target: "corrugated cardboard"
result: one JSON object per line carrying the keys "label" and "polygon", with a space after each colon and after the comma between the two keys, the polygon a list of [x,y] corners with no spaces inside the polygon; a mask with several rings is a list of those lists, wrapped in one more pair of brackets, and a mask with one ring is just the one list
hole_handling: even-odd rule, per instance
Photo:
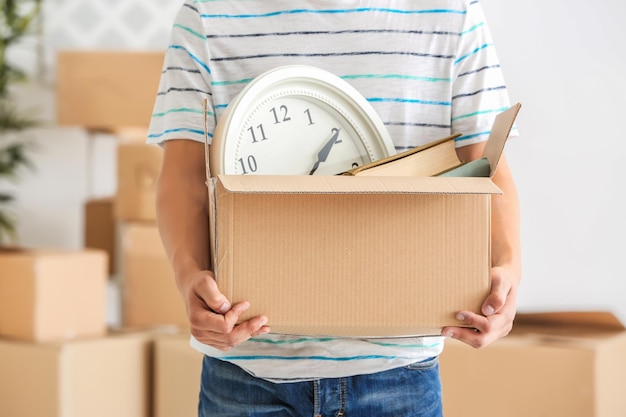
{"label": "corrugated cardboard", "polygon": [[60,51],[57,56],[56,102],[57,124],[81,126],[94,130],[114,130],[120,127],[148,126],[151,116],[162,70],[164,56],[163,52],[131,51]]}
{"label": "corrugated cardboard", "polygon": [[84,208],[84,246],[87,248],[104,250],[107,254],[108,258],[108,271],[109,276],[116,272],[117,254],[117,246],[116,223],[114,219],[114,198],[99,198],[97,199],[91,199],[86,202]]}
{"label": "corrugated cardboard", "polygon": [[0,341],[0,415],[8,417],[112,417],[150,417],[150,385],[151,339],[143,335],[128,334],[102,338],[86,339],[71,342],[38,344],[4,340]]}
{"label": "corrugated cardboard", "polygon": [[160,169],[163,155],[162,149],[157,146],[134,142],[123,142],[118,145],[117,162],[117,190],[115,198],[115,219],[122,221],[156,221],[156,184]]}
{"label": "corrugated cardboard", "polygon": [[188,324],[184,302],[176,286],[173,272],[162,245],[156,223],[124,223],[122,229],[122,241],[123,263],[121,280],[122,322],[123,326],[134,328],[152,328],[170,325],[187,328]]}
{"label": "corrugated cardboard", "polygon": [[496,117],[486,148],[490,164],[490,176],[485,178],[382,176],[246,176],[222,175],[211,178],[210,158],[207,158],[212,263],[220,290],[233,302],[248,300],[251,306],[242,319],[261,314],[267,315],[272,332],[309,335],[366,336],[391,336],[439,334],[442,327],[459,324],[454,315],[458,310],[478,311],[490,290],[491,246],[491,195],[500,192],[490,179],[496,170],[499,157],[520,107],[519,102]]}
{"label": "corrugated cardboard", "polygon": [[105,252],[100,250],[81,250],[75,251],[41,250],[0,250],[0,335],[9,338],[36,341],[47,341],[101,335],[106,332],[106,314],[107,256]]}
{"label": "corrugated cardboard", "polygon": [[188,333],[174,335],[162,335],[155,338],[154,343],[154,383],[153,396],[154,400],[153,411],[154,417],[196,417],[198,413],[198,401],[200,389],[200,380],[203,355],[190,347],[189,342],[190,337]]}
{"label": "corrugated cardboard", "polygon": [[514,329],[510,335],[482,349],[476,350],[456,341],[448,341],[440,360],[444,399],[444,412],[447,417],[518,417],[541,416],[596,417],[622,417],[626,408],[626,397],[623,392],[626,385],[626,333],[622,324],[610,313],[599,312],[565,312],[557,313],[518,315]]}
{"label": "corrugated cardboard", "polygon": [[220,176],[212,181],[214,194],[214,264],[220,289],[233,302],[248,300],[252,305],[245,317],[266,313],[273,331],[283,333],[358,336],[391,336],[417,334],[439,334],[441,327],[458,323],[453,314],[460,309],[478,311],[490,288],[490,196],[499,191],[488,178],[295,176]]}

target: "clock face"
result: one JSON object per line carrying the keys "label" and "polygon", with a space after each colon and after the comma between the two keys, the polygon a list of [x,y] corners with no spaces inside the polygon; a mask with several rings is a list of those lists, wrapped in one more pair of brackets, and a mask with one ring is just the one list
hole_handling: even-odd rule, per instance
{"label": "clock face", "polygon": [[270,71],[256,78],[230,104],[216,126],[210,153],[210,163],[212,174],[320,175],[333,175],[374,160],[386,157],[396,152],[384,126],[367,101],[352,87],[340,78],[318,68],[306,66],[289,66]]}

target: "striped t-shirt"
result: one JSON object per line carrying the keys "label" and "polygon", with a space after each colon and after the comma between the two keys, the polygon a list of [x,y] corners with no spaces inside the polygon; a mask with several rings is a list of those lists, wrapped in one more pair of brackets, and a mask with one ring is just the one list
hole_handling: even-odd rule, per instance
{"label": "striped t-shirt", "polygon": [[[424,144],[453,133],[463,133],[457,140],[457,147],[487,140],[495,115],[509,107],[509,99],[492,40],[479,1],[472,0],[186,0],[174,22],[147,142],[157,144],[170,139],[188,139],[204,141],[203,99],[209,98],[209,138],[218,119],[230,101],[255,76],[279,66],[295,64],[313,65],[334,73],[351,84],[366,98],[382,119],[398,151]],[[415,337],[371,339],[290,336],[272,334],[250,340],[224,353],[191,339],[191,345],[203,353],[235,363],[256,376],[277,381],[288,381],[345,376],[382,371],[424,360],[440,354],[444,344],[442,337]]]}

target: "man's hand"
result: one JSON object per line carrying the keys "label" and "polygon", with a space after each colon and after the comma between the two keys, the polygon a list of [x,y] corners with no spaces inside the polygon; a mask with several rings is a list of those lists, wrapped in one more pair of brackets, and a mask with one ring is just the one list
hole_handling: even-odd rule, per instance
{"label": "man's hand", "polygon": [[166,252],[173,268],[177,286],[185,302],[192,335],[200,342],[221,350],[226,350],[243,342],[253,336],[268,333],[267,320],[263,315],[238,324],[241,316],[249,307],[248,303],[242,302],[233,306],[219,290],[213,273],[207,270],[210,266],[209,255],[208,195],[205,183],[205,153],[204,143],[181,139],[166,141],[164,148],[163,161],[156,189],[157,199],[157,222]]}
{"label": "man's hand", "polygon": [[[502,190],[503,195],[494,195],[491,199],[492,261],[491,278],[492,284],[491,291],[483,303],[481,310],[483,315],[464,311],[457,312],[457,318],[462,324],[472,328],[450,327],[442,329],[442,335],[455,338],[477,348],[485,346],[500,338],[505,336],[511,331],[516,311],[516,304],[518,288],[521,278],[521,258],[519,201],[516,188],[504,153],[500,160],[496,171],[492,178],[493,182]],[[465,146],[457,150],[461,160],[467,161],[479,158],[483,153],[484,143]]]}
{"label": "man's hand", "polygon": [[188,316],[191,328],[191,334],[200,342],[221,350],[225,351],[255,336],[269,333],[270,329],[266,325],[268,319],[264,316],[257,316],[239,324],[237,324],[241,316],[249,307],[249,302],[243,302],[232,305],[218,289],[213,273],[209,271],[200,271],[183,281],[188,284],[181,291],[186,304]]}
{"label": "man's hand", "polygon": [[482,315],[465,311],[457,312],[456,318],[464,325],[472,327],[447,327],[442,330],[442,335],[457,339],[476,348],[483,347],[506,335],[511,331],[516,311],[516,300],[519,275],[517,268],[509,267],[494,267],[491,272],[492,284],[491,292],[482,305]]}

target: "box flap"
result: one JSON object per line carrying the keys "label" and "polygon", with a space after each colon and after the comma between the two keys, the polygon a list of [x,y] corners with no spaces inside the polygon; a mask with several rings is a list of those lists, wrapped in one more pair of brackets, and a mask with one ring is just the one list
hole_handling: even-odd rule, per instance
{"label": "box flap", "polygon": [[491,168],[490,178],[491,176],[492,178],[496,171],[498,163],[509,135],[522,104],[518,103],[498,115],[494,121],[491,132],[487,141],[483,156],[489,160]]}
{"label": "box flap", "polygon": [[256,175],[252,176],[232,175],[219,175],[218,180],[227,191],[234,193],[296,194],[322,194],[326,193],[339,194],[353,193],[374,194],[501,194],[500,189],[487,178],[455,178],[433,177],[371,177],[337,176],[282,176]]}
{"label": "box flap", "polygon": [[614,314],[604,311],[564,311],[560,312],[547,312],[525,313],[517,313],[515,321],[515,325],[550,327],[587,328],[592,328],[598,330],[610,330],[621,331],[626,329],[624,325]]}

